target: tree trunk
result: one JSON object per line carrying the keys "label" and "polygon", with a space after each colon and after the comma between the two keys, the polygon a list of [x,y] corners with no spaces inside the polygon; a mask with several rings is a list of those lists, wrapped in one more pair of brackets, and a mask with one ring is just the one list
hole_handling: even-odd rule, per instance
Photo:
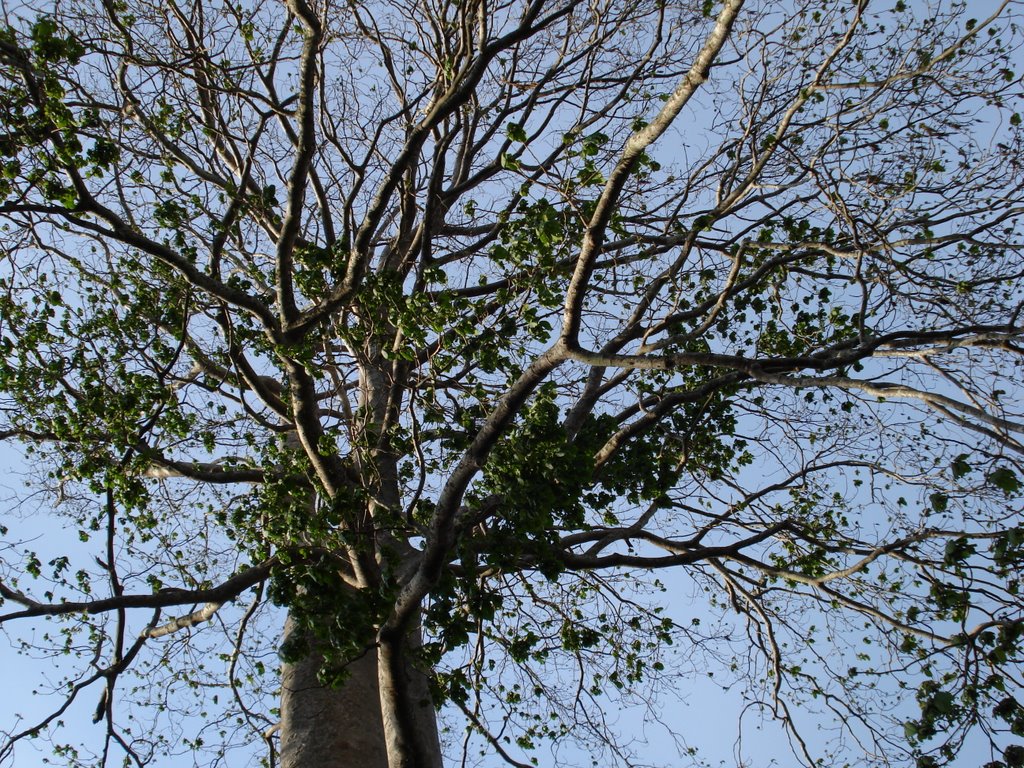
{"label": "tree trunk", "polygon": [[[348,666],[350,674],[343,685],[336,689],[322,687],[316,678],[321,656],[313,653],[297,662],[285,664],[282,671],[281,730],[279,762],[280,768],[396,768],[410,766],[418,768],[441,768],[442,764],[435,713],[426,676],[404,662],[405,673],[400,698],[402,712],[396,712],[396,701],[391,695],[382,699],[380,692],[378,655],[371,651]],[[389,764],[388,743],[394,741],[394,725],[412,713],[418,754],[393,755]],[[295,629],[289,618],[285,630],[286,636]],[[387,735],[383,725],[389,723]]]}

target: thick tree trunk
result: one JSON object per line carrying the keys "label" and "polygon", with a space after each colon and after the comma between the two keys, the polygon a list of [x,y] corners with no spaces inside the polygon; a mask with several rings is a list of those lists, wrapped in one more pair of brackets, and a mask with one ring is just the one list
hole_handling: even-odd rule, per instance
{"label": "thick tree trunk", "polygon": [[[410,766],[418,768],[442,768],[435,712],[431,701],[426,677],[406,664],[401,697],[403,713],[395,711],[395,701],[392,696],[380,697],[380,668],[377,654],[372,651],[349,665],[350,674],[343,686],[337,689],[325,688],[317,682],[320,657],[312,654],[295,663],[285,664],[282,673],[281,726],[279,764],[281,768],[396,768]],[[392,763],[388,757],[388,742],[394,742],[395,722],[401,722],[411,712],[418,743],[415,755],[392,755]],[[284,632],[294,631],[290,619]],[[384,722],[390,724],[386,734]]]}
{"label": "thick tree trunk", "polygon": [[[317,671],[321,661],[319,654],[313,653],[294,663],[285,664],[282,671],[280,767],[286,768],[389,768],[378,696],[376,656],[371,652],[349,665],[350,676],[340,689],[322,687],[317,680]],[[295,630],[289,618],[285,630],[286,636]]]}

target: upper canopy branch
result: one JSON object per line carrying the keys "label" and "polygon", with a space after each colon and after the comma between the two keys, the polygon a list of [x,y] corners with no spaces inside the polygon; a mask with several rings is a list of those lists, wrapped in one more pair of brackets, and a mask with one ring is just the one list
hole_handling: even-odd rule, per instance
{"label": "upper canopy branch", "polygon": [[318,61],[323,33],[322,25],[305,0],[289,0],[289,9],[300,20],[305,31],[305,36],[299,68],[298,101],[295,118],[299,125],[298,140],[292,169],[288,179],[286,210],[277,244],[277,298],[281,316],[281,324],[285,329],[297,318],[297,311],[293,283],[293,252],[303,224],[305,194],[316,149],[316,117],[315,104],[319,66]]}
{"label": "upper canopy branch", "polygon": [[595,205],[593,213],[588,221],[572,276],[566,289],[561,335],[570,351],[577,345],[585,296],[595,264],[601,253],[609,223],[617,207],[622,190],[641,154],[665,133],[678,115],[709,76],[713,63],[728,39],[733,25],[743,4],[743,0],[725,0],[713,26],[687,73],[679,82],[657,115],[645,126],[630,136]]}
{"label": "upper canopy branch", "polygon": [[[411,168],[418,161],[422,148],[434,130],[468,101],[493,60],[502,52],[527,39],[569,14],[580,4],[579,0],[573,0],[545,16],[540,16],[546,3],[536,0],[527,7],[516,29],[480,47],[476,57],[467,59],[451,79],[443,94],[434,100],[418,125],[409,132],[402,147],[379,186],[352,240],[349,259],[344,278],[323,301],[306,311],[286,329],[291,337],[301,337],[308,329],[329,319],[342,306],[347,303],[362,280],[372,253],[372,241],[383,221],[388,217],[393,197]],[[481,20],[481,29],[487,30],[486,20]]]}
{"label": "upper canopy branch", "polygon": [[[936,353],[974,346],[981,347],[1003,346],[1010,341],[1024,336],[1024,329],[1014,325],[1000,324],[988,326],[964,326],[941,330],[901,330],[860,339],[845,340],[809,354],[797,357],[751,358],[739,355],[682,352],[658,355],[646,354],[607,354],[576,348],[568,351],[571,358],[590,365],[611,368],[651,370],[674,370],[687,366],[706,366],[727,368],[743,372],[758,379],[784,372],[805,369],[821,371],[846,367],[865,359],[887,348],[905,350],[915,347],[924,347]],[[810,379],[798,386],[813,386]]]}

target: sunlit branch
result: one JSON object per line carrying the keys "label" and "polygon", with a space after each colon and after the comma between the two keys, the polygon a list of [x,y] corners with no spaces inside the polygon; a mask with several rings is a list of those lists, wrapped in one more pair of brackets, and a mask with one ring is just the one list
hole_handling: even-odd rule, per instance
{"label": "sunlit branch", "polygon": [[210,602],[203,607],[189,614],[175,618],[161,625],[147,629],[143,632],[143,636],[150,639],[162,637],[192,626],[211,620],[216,612],[220,609],[221,604]]}

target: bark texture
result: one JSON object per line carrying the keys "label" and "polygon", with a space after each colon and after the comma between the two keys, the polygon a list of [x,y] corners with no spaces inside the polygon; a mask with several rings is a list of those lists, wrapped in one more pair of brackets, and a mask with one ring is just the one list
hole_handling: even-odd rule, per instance
{"label": "bark texture", "polygon": [[[321,656],[313,653],[295,663],[285,664],[282,672],[280,768],[397,768],[389,762],[384,722],[395,723],[396,714],[387,703],[382,707],[378,678],[379,668],[377,655],[371,651],[349,665],[350,674],[342,688],[334,689],[323,687],[316,678]],[[421,768],[440,768],[442,764],[435,712],[431,701],[427,677],[405,664],[405,711],[414,713],[419,754],[403,756],[397,764]],[[285,628],[286,635],[295,630],[290,619]]]}
{"label": "bark texture", "polygon": [[442,768],[441,758],[435,711],[431,698],[427,678],[409,664],[407,654],[410,646],[389,642],[380,644],[378,656],[378,680],[385,740],[391,768]]}
{"label": "bark texture", "polygon": [[[370,653],[350,664],[350,676],[342,688],[334,689],[323,687],[316,678],[321,659],[319,654],[311,654],[297,662],[284,665],[282,675],[280,768],[388,768],[388,764],[378,695],[376,657]],[[294,630],[290,619],[286,625],[286,636]]]}

